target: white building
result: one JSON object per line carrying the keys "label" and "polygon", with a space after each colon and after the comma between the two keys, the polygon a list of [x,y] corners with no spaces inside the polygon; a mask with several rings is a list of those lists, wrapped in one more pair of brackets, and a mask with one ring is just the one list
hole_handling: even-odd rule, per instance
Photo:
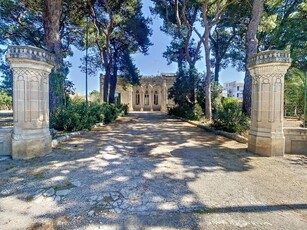
{"label": "white building", "polygon": [[242,83],[234,81],[235,82],[227,82],[223,84],[223,97],[239,98],[241,101],[243,97],[243,93],[244,83]]}

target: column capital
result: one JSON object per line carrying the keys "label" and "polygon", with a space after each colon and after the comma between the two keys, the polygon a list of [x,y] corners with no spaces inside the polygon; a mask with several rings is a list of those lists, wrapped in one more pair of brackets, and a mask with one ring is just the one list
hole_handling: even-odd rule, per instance
{"label": "column capital", "polygon": [[6,59],[9,63],[12,69],[13,68],[24,68],[41,69],[39,70],[44,69],[50,73],[51,69],[55,66],[55,56],[47,51],[43,49],[31,46],[9,46],[6,55]]}
{"label": "column capital", "polygon": [[282,63],[286,64],[290,66],[291,62],[290,53],[289,51],[271,50],[267,50],[267,51],[260,52],[254,55],[250,58],[249,58],[247,67],[249,68],[247,69],[251,69],[257,66],[259,66],[269,64],[271,65],[275,63],[281,64]]}

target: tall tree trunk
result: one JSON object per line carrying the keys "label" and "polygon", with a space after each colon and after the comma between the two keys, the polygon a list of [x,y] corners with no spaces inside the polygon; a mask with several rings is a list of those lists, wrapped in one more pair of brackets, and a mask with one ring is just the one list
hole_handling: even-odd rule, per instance
{"label": "tall tree trunk", "polygon": [[108,103],[109,103],[109,89],[111,74],[111,59],[107,52],[105,48],[102,48],[102,52],[103,64],[105,69],[105,73],[103,89],[103,102]]}
{"label": "tall tree trunk", "polygon": [[210,28],[206,22],[205,25],[205,35],[204,39],[205,57],[206,69],[205,88],[205,116],[210,122],[212,118],[211,93],[211,68],[210,55],[209,36],[210,32]]}
{"label": "tall tree trunk", "polygon": [[110,105],[111,103],[115,103],[115,94],[117,82],[117,73],[118,69],[117,65],[117,61],[118,55],[117,57],[117,52],[115,49],[113,59],[113,72],[110,79],[110,88],[109,101]]}
{"label": "tall tree trunk", "polygon": [[103,88],[103,93],[104,93],[103,97],[103,101],[107,103],[109,103],[109,87],[110,81],[111,69],[109,65],[107,65],[105,71],[104,83]]}
{"label": "tall tree trunk", "polygon": [[211,71],[210,50],[210,43],[209,45],[210,32],[212,27],[209,23],[207,17],[207,13],[209,2],[209,0],[206,0],[202,8],[202,17],[205,30],[202,40],[204,46],[205,56],[206,73],[205,82],[205,115],[206,119],[210,122],[212,118],[212,114],[211,95]]}
{"label": "tall tree trunk", "polygon": [[[258,40],[257,40],[256,36],[259,24],[260,24],[261,18],[262,13],[264,9],[264,0],[254,0],[253,3],[252,13],[251,20],[248,26],[247,34],[246,39],[246,63],[251,56],[257,53]],[[247,68],[246,69],[244,83],[243,96],[243,100],[242,109],[245,114],[249,116],[251,115],[251,105],[252,83],[252,79],[250,74]]]}
{"label": "tall tree trunk", "polygon": [[220,66],[220,60],[216,59],[215,58],[215,63],[214,76],[214,80],[217,84],[219,82],[219,78]]}
{"label": "tall tree trunk", "polygon": [[196,76],[195,71],[195,64],[193,63],[189,63],[189,69],[188,74],[189,74],[188,78],[189,76],[189,81],[192,87],[190,89],[190,93],[189,102],[191,107],[194,107],[196,99],[195,96],[195,87],[196,83],[195,74]]}
{"label": "tall tree trunk", "polygon": [[60,31],[60,20],[62,12],[63,7],[62,0],[44,0],[44,28],[45,34],[46,46],[49,52],[55,54],[56,65],[49,79],[49,95],[50,97],[49,102],[50,112],[52,113],[56,107],[60,106],[63,102],[64,98],[64,85],[65,77],[62,72],[63,64],[63,58],[61,46]]}

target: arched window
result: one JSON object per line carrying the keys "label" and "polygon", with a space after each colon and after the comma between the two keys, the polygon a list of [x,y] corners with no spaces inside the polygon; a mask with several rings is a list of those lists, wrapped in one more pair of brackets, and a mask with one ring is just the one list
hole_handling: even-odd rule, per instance
{"label": "arched window", "polygon": [[146,91],[144,97],[144,103],[145,105],[149,105],[149,95],[148,91]]}
{"label": "arched window", "polygon": [[140,94],[138,90],[136,92],[136,105],[139,105],[140,103]]}
{"label": "arched window", "polygon": [[158,93],[156,90],[154,93],[154,105],[158,105]]}

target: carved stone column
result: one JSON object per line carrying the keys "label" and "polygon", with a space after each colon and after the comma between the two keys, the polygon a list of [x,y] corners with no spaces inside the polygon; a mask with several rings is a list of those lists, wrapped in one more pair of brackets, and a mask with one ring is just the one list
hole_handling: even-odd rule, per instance
{"label": "carved stone column", "polygon": [[259,53],[249,59],[248,68],[252,77],[252,95],[251,124],[248,145],[248,150],[255,153],[265,156],[283,156],[285,149],[285,140],[283,130],[283,116],[284,94],[284,76],[288,69],[291,61],[289,52],[272,50]]}
{"label": "carved stone column", "polygon": [[14,125],[12,137],[12,157],[15,159],[25,159],[43,155],[51,151],[51,138],[49,130],[49,75],[53,67],[54,61],[54,56],[44,50],[35,47],[27,46],[11,46],[8,50],[6,57],[13,72],[13,109]]}
{"label": "carved stone column", "polygon": [[143,88],[140,92],[140,107],[141,105],[140,111],[143,111],[144,109],[144,94],[145,96]]}
{"label": "carved stone column", "polygon": [[167,112],[167,93],[166,80],[163,80],[162,88],[161,93],[161,111],[163,112]]}
{"label": "carved stone column", "polygon": [[133,88],[131,85],[128,90],[129,90],[129,102],[128,107],[129,111],[133,111],[133,97],[135,97],[135,95],[133,93]]}
{"label": "carved stone column", "polygon": [[153,93],[154,93],[153,90],[153,88],[150,92],[149,90],[149,94],[150,96],[149,97],[150,111],[153,111],[153,103],[154,105],[153,100],[154,100]]}

